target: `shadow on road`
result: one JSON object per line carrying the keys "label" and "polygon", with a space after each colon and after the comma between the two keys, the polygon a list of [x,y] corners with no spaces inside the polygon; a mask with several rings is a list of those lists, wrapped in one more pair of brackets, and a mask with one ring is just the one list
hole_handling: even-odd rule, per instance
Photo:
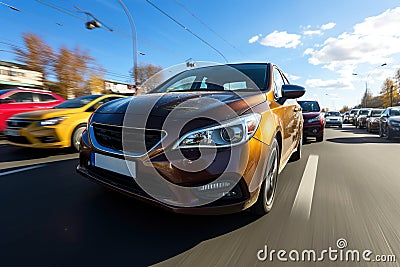
{"label": "shadow on road", "polygon": [[386,140],[377,136],[367,136],[363,137],[350,137],[334,138],[330,138],[325,140],[328,142],[338,143],[345,144],[356,144],[375,143],[387,144],[396,143],[400,143],[400,139]]}
{"label": "shadow on road", "polygon": [[70,154],[75,153],[72,149],[35,149],[19,147],[6,144],[2,144],[0,147],[0,152],[1,156],[0,158],[0,162],[8,162],[24,160],[37,159],[46,158],[51,156],[62,155],[66,155]]}

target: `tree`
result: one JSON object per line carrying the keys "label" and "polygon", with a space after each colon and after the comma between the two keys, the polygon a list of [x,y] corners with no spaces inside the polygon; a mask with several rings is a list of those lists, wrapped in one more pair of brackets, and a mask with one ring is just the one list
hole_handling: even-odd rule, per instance
{"label": "tree", "polygon": [[71,98],[84,95],[90,93],[86,90],[85,83],[89,63],[93,61],[93,59],[87,52],[83,51],[76,47],[73,51],[65,47],[61,47],[55,61],[54,68],[57,78],[59,82],[59,86],[61,90],[61,93],[64,97]]}
{"label": "tree", "polygon": [[346,112],[350,110],[350,109],[351,108],[346,105],[344,105],[339,111],[342,113]]}
{"label": "tree", "polygon": [[54,53],[52,48],[47,44],[37,35],[33,33],[24,33],[23,38],[25,46],[25,49],[21,49],[16,47],[12,47],[16,55],[16,60],[26,65],[31,69],[42,73],[44,78],[44,82],[46,83],[48,74],[51,72],[51,67],[54,61]]}
{"label": "tree", "polygon": [[361,106],[366,108],[369,107],[370,107],[370,100],[373,99],[373,95],[369,92],[366,90],[361,100]]}
{"label": "tree", "polygon": [[[135,77],[137,89],[137,93],[140,94],[146,93],[148,91],[153,89],[158,85],[159,85],[162,80],[163,77],[161,73],[162,67],[160,66],[155,65],[151,64],[140,64],[137,68],[137,77]],[[133,77],[133,72],[131,69],[130,73]]]}
{"label": "tree", "polygon": [[388,107],[392,105],[393,104],[397,104],[400,98],[399,97],[398,87],[392,79],[388,78],[387,78],[384,83],[382,89],[380,93],[380,97],[382,101],[382,105],[385,107]]}

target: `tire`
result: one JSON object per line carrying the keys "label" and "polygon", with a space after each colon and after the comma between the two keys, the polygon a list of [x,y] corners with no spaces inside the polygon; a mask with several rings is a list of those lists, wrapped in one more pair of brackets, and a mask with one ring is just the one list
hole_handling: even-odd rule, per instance
{"label": "tire", "polygon": [[263,180],[257,200],[250,209],[250,213],[261,216],[266,214],[271,211],[275,198],[277,181],[278,175],[280,156],[279,147],[276,138],[274,138],[271,144],[266,164],[266,168]]}
{"label": "tire", "polygon": [[83,124],[79,124],[74,130],[71,139],[71,148],[75,149],[74,150],[79,152],[80,148],[80,141],[82,134],[86,127],[87,126]]}
{"label": "tire", "polygon": [[343,127],[342,123],[340,126],[339,124],[339,128],[342,129]]}
{"label": "tire", "polygon": [[366,129],[368,133],[371,133],[370,125],[368,124],[367,123]]}
{"label": "tire", "polygon": [[324,137],[322,134],[321,136],[317,136],[316,139],[317,142],[322,142]]}
{"label": "tire", "polygon": [[390,128],[389,130],[387,127],[385,136],[386,140],[391,140],[393,138],[393,134],[391,133]]}
{"label": "tire", "polygon": [[383,132],[382,127],[381,125],[379,128],[379,137],[383,138],[382,137],[384,136]]}
{"label": "tire", "polygon": [[303,139],[303,135],[301,132],[301,136],[300,136],[298,144],[296,150],[292,155],[289,161],[292,162],[300,160],[302,155],[302,149]]}

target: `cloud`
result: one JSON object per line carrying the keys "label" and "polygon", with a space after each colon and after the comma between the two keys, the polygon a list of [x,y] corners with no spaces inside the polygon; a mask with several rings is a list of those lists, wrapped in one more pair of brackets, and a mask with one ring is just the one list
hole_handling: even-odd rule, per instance
{"label": "cloud", "polygon": [[301,79],[301,77],[299,76],[288,74],[286,73],[285,75],[288,77],[289,81],[295,81]]}
{"label": "cloud", "polygon": [[260,44],[266,46],[274,47],[279,48],[295,48],[301,43],[300,38],[301,40],[301,36],[297,34],[290,34],[285,31],[280,32],[276,31],[274,31],[260,40]]}
{"label": "cloud", "polygon": [[307,30],[302,33],[305,35],[322,35],[322,31],[320,30]]}
{"label": "cloud", "polygon": [[381,64],[388,61],[391,56],[400,52],[400,31],[397,29],[400,24],[400,7],[397,8],[388,10],[379,15],[367,18],[362,22],[355,25],[352,32],[345,32],[334,38],[333,37],[326,39],[320,49],[312,50],[306,50],[310,56],[308,62],[314,65],[322,65],[332,70],[339,68],[344,64],[359,64],[364,63],[377,64]]}
{"label": "cloud", "polygon": [[338,79],[327,80],[317,79],[310,79],[306,80],[306,86],[310,88],[327,89],[354,89],[354,87],[350,80],[342,78]]}
{"label": "cloud", "polygon": [[258,41],[261,35],[256,35],[252,37],[248,40],[249,44],[252,44]]}
{"label": "cloud", "polygon": [[325,24],[321,26],[321,30],[329,30],[335,27],[336,25],[336,23],[332,22]]}

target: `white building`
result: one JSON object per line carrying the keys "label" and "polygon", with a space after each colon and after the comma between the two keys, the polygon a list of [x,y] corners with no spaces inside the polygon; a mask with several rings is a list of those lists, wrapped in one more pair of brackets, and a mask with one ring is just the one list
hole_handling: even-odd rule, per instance
{"label": "white building", "polygon": [[0,60],[0,88],[20,86],[25,87],[43,87],[43,75],[41,72],[30,70],[28,66],[11,62],[3,61]]}
{"label": "white building", "polygon": [[109,80],[105,80],[104,83],[104,87],[106,91],[110,91],[114,93],[121,94],[134,94],[135,92],[135,91],[132,87],[132,85],[127,84]]}

